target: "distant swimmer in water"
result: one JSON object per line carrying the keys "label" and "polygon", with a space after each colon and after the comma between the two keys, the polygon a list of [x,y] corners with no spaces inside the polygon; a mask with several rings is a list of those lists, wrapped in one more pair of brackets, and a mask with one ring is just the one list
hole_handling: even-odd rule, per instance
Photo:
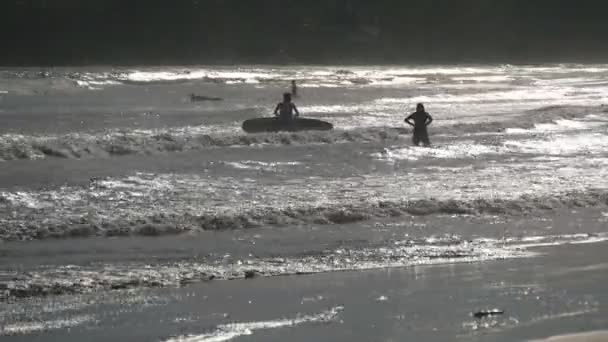
{"label": "distant swimmer in water", "polygon": [[414,127],[413,139],[413,143],[418,147],[421,141],[425,146],[430,146],[430,142],[427,130],[427,126],[433,121],[433,119],[430,114],[426,112],[423,103],[418,103],[416,108],[416,112],[409,115],[404,121],[410,125]]}
{"label": "distant swimmer in water", "polygon": [[293,80],[291,82],[291,93],[293,96],[294,97],[298,97],[297,92],[297,87],[296,82],[297,81]]}
{"label": "distant swimmer in water", "polygon": [[[295,104],[291,102],[291,93],[283,93],[283,102],[278,103],[274,111],[274,115],[279,117],[282,120],[289,121],[299,116],[299,112]],[[295,117],[294,115],[295,112]]]}
{"label": "distant swimmer in water", "polygon": [[198,95],[196,95],[192,93],[191,95],[190,93],[190,98],[191,102],[204,101],[222,101],[222,98],[217,97],[213,97]]}

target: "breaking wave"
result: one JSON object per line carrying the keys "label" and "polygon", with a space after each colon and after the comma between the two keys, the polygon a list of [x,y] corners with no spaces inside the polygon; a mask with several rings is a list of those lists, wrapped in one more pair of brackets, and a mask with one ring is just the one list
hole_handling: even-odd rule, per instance
{"label": "breaking wave", "polygon": [[48,136],[42,137],[18,135],[8,135],[0,136],[0,160],[38,159],[51,157],[72,158],[101,157],[140,154],[149,154],[163,152],[180,152],[207,148],[270,145],[284,145],[327,144],[347,142],[377,142],[399,139],[402,130],[398,129],[377,127],[379,128],[360,129],[349,131],[315,132],[287,132],[260,134],[222,134],[218,135],[204,134],[185,135],[180,133],[164,132],[144,132],[140,131],[122,132],[113,132],[98,135],[77,133],[61,136]]}
{"label": "breaking wave", "polygon": [[[21,81],[30,86],[35,84],[44,85],[59,83],[62,88],[76,88],[92,90],[99,90],[107,87],[125,85],[136,86],[202,83],[217,84],[247,84],[257,86],[283,84],[288,80],[296,80],[301,88],[372,87],[408,87],[440,84],[448,88],[502,86],[513,87],[538,85],[546,90],[545,94],[557,100],[562,94],[570,97],[571,93],[558,94],[552,91],[556,80],[562,84],[587,87],[602,84],[608,69],[605,65],[571,65],[525,66],[504,65],[486,66],[391,66],[354,66],[347,69],[335,66],[299,67],[260,67],[252,66],[230,67],[180,67],[140,68],[136,69],[124,68],[105,69],[101,68],[66,68],[7,70],[0,70],[0,83],[4,80],[15,83]],[[526,91],[519,91],[516,96],[531,97],[530,93]],[[442,102],[443,96],[435,99]],[[578,92],[575,86],[572,93]],[[530,89],[534,92],[538,89]]]}
{"label": "breaking wave", "polygon": [[[424,199],[404,201],[382,201],[363,203],[358,205],[310,206],[280,208],[262,207],[229,213],[213,212],[199,214],[189,213],[158,213],[150,215],[133,215],[113,217],[107,217],[88,214],[53,218],[47,215],[36,216],[24,213],[28,218],[6,218],[0,220],[0,241],[99,236],[159,236],[209,230],[226,230],[256,228],[265,226],[350,224],[374,219],[391,218],[409,215],[414,216],[439,215],[517,215],[539,213],[543,211],[565,208],[595,207],[608,205],[608,193],[604,190],[589,190],[584,192],[569,192],[544,196],[525,195],[514,199],[506,199],[494,198],[470,200],[453,200]],[[10,201],[5,197],[0,197],[0,203]]]}
{"label": "breaking wave", "polygon": [[[63,135],[42,136],[7,134],[0,136],[0,160],[38,159],[51,157],[62,158],[76,158],[101,157],[169,152],[179,152],[218,147],[227,147],[273,145],[297,145],[347,143],[351,142],[364,143],[378,143],[398,141],[408,137],[410,129],[399,127],[363,127],[346,130],[268,133],[256,134],[234,133],[208,133],[209,127],[183,127],[161,130],[114,130],[95,133],[74,133]],[[432,128],[434,134],[446,134],[450,135],[496,133],[521,133],[523,129],[532,129],[540,124],[549,124],[560,125],[560,120],[582,118],[597,110],[597,107],[584,107],[558,106],[527,112],[508,120],[440,125]],[[534,115],[534,120],[522,118],[527,115]]]}

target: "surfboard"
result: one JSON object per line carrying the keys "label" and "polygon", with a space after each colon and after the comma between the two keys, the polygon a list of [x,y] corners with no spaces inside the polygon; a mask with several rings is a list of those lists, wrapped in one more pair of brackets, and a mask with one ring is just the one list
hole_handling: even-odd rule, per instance
{"label": "surfboard", "polygon": [[264,118],[256,118],[247,120],[243,122],[242,127],[243,130],[249,133],[274,132],[283,131],[295,131],[318,130],[324,131],[333,129],[333,125],[327,122],[315,119],[303,118],[296,118],[288,122],[286,122],[274,117],[266,117]]}

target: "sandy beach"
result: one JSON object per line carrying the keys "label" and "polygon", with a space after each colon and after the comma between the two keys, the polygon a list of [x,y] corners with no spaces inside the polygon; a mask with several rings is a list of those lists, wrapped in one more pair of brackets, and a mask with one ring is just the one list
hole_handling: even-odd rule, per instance
{"label": "sandy beach", "polygon": [[[25,302],[2,305],[3,341],[89,340],[94,341],[122,340],[137,341],[226,341],[231,340],[256,341],[390,341],[413,340],[438,341],[600,341],[606,333],[546,339],[551,336],[600,330],[606,326],[608,297],[605,285],[608,265],[605,261],[606,243],[536,247],[529,249],[537,256],[508,260],[341,272],[205,282],[184,286],[180,288],[119,290],[108,292],[32,299]],[[479,319],[472,316],[476,311],[500,308],[504,314]]]}

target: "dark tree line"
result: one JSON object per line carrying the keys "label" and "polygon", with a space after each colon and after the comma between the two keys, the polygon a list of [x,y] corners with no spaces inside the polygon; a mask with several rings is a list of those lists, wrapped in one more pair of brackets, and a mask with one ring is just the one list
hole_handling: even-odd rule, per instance
{"label": "dark tree line", "polygon": [[608,1],[600,0],[183,0],[1,0],[0,5],[0,65],[115,64],[266,63],[359,63],[532,62],[587,61],[602,62],[608,57],[608,25],[605,18]]}

